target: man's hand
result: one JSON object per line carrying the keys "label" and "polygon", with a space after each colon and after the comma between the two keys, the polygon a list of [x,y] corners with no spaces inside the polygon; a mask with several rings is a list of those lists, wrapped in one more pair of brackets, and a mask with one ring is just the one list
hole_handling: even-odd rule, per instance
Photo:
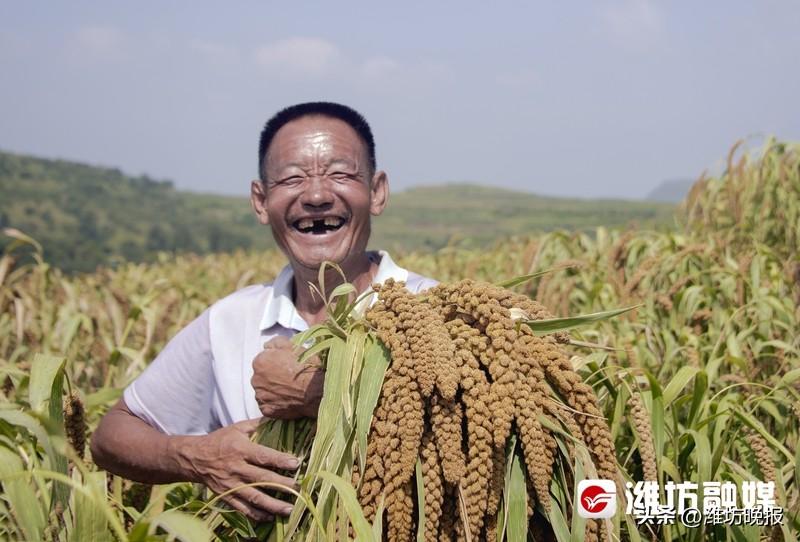
{"label": "man's hand", "polygon": [[[269,482],[296,489],[295,480],[272,471],[277,469],[294,470],[299,466],[296,457],[251,442],[250,436],[259,424],[260,420],[247,420],[214,431],[206,435],[194,436],[165,435],[133,414],[121,398],[103,418],[92,436],[91,447],[93,461],[100,467],[123,477],[148,484],[158,484],[189,481],[203,483],[218,494],[252,483]],[[263,490],[255,486],[238,489],[223,498],[235,508],[257,521],[267,520],[272,514],[287,515],[293,506],[289,503],[266,495]]]}
{"label": "man's hand", "polygon": [[319,359],[314,357],[302,364],[297,361],[299,354],[303,349],[292,344],[288,337],[278,336],[266,343],[263,350],[253,361],[253,376],[251,380],[259,407],[264,416],[276,419],[294,419],[302,417],[316,417],[323,391],[324,372],[319,366]]}
{"label": "man's hand", "polygon": [[[203,483],[217,494],[222,494],[238,487],[255,482],[268,482],[282,485],[296,490],[298,486],[293,479],[276,473],[272,469],[295,470],[300,464],[295,457],[252,442],[249,436],[257,429],[260,419],[239,422],[202,436],[183,437],[175,443],[177,460],[182,470],[190,475],[192,481]],[[230,505],[250,518],[259,521],[270,520],[273,514],[288,516],[292,508],[291,504],[269,496],[263,492],[266,486],[241,488],[222,497]]]}

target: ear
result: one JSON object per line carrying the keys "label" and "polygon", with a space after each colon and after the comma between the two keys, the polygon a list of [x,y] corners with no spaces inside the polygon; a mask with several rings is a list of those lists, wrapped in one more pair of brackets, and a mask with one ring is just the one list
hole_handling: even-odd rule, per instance
{"label": "ear", "polygon": [[387,174],[383,171],[377,171],[373,176],[370,188],[370,211],[371,215],[376,216],[380,215],[383,211],[387,203],[389,194],[389,186]]}
{"label": "ear", "polygon": [[260,224],[265,225],[269,225],[269,216],[267,210],[267,197],[266,188],[260,179],[256,179],[251,182],[251,193],[250,195],[251,205],[255,213]]}

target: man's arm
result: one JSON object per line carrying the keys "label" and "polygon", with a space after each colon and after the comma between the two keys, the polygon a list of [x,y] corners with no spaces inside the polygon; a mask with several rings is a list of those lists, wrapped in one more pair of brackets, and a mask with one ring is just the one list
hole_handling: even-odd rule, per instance
{"label": "man's arm", "polygon": [[[294,480],[276,473],[269,469],[295,470],[298,466],[297,458],[251,442],[249,437],[257,427],[260,420],[249,420],[237,423],[200,436],[172,436],[162,433],[139,418],[130,411],[124,401],[120,400],[102,419],[92,438],[91,445],[92,458],[97,465],[115,474],[140,482],[157,484],[181,481],[200,482],[219,494],[253,482],[268,482],[296,488]],[[287,515],[293,506],[289,503],[270,497],[253,486],[236,490],[224,498],[231,506],[256,520],[266,520],[272,514]]]}

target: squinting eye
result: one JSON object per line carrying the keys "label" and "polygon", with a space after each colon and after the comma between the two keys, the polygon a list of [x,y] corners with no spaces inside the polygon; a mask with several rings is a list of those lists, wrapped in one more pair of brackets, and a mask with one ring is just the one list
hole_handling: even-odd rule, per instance
{"label": "squinting eye", "polygon": [[299,185],[303,182],[303,178],[299,176],[294,176],[278,181],[276,184],[280,186],[286,186],[290,187]]}

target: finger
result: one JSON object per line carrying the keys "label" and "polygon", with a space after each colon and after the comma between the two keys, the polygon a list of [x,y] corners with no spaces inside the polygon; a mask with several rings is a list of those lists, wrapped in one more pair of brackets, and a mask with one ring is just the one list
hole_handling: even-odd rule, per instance
{"label": "finger", "polygon": [[260,467],[249,465],[238,469],[239,473],[244,480],[250,480],[254,482],[263,482],[276,485],[252,486],[263,490],[272,489],[287,493],[291,493],[290,490],[299,491],[300,486],[293,478],[284,476],[272,471]]}
{"label": "finger", "polygon": [[237,491],[237,498],[243,501],[250,507],[255,507],[265,512],[283,516],[288,516],[293,508],[293,504],[272,497],[252,487],[248,487]]}
{"label": "finger", "polygon": [[274,519],[273,515],[257,507],[249,505],[246,501],[233,494],[224,497],[223,500],[234,509],[242,513],[250,519],[256,521],[270,521]]}
{"label": "finger", "polygon": [[299,467],[300,461],[293,455],[275,450],[265,446],[252,443],[248,446],[245,458],[251,464],[263,467],[269,467],[290,470],[294,470]]}

